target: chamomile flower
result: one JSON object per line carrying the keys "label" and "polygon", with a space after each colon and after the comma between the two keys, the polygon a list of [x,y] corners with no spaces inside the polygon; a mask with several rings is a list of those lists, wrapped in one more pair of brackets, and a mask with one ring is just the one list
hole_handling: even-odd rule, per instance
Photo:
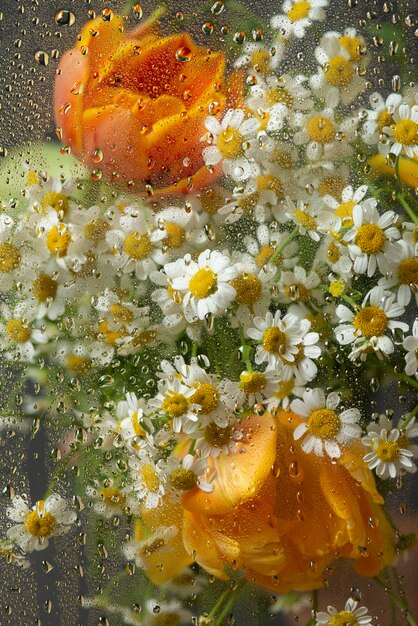
{"label": "chamomile flower", "polygon": [[167,493],[171,493],[176,498],[196,487],[207,493],[213,492],[213,485],[210,481],[206,480],[208,472],[208,464],[206,458],[198,458],[191,454],[187,454],[181,459],[174,456],[169,457],[167,461],[161,462],[164,468],[167,483]]}
{"label": "chamomile flower", "polygon": [[230,282],[236,291],[234,299],[236,306],[233,310],[231,321],[232,326],[236,326],[240,324],[245,328],[251,324],[254,315],[258,316],[268,309],[271,301],[271,290],[273,283],[273,279],[276,273],[276,269],[273,264],[268,264],[259,269],[251,256],[239,253],[232,256],[232,261],[237,271],[237,276]]}
{"label": "chamomile flower", "polygon": [[367,615],[367,607],[361,607],[357,608],[358,602],[350,598],[349,598],[346,603],[343,611],[338,612],[337,609],[332,606],[327,606],[327,612],[317,612],[315,619],[315,626],[337,626],[338,624],[345,625],[368,626],[372,621],[372,617]]}
{"label": "chamomile flower", "polygon": [[153,445],[153,437],[154,427],[151,421],[147,415],[149,408],[146,401],[142,398],[138,398],[134,392],[127,392],[125,400],[118,402],[116,413],[118,420],[118,433],[121,440],[128,443],[133,449],[138,449]]}
{"label": "chamomile flower", "polygon": [[25,497],[19,496],[14,496],[10,507],[6,511],[7,516],[16,524],[7,530],[7,535],[10,540],[15,543],[25,552],[38,551],[46,548],[51,537],[65,534],[69,531],[71,526],[76,521],[76,513],[68,509],[66,501],[60,496],[56,494],[52,494],[44,500],[37,501],[34,506],[30,508]]}
{"label": "chamomile flower", "polygon": [[191,399],[195,392],[195,390],[183,384],[177,377],[173,379],[160,381],[158,394],[149,402],[150,406],[159,411],[165,414],[167,418],[171,420],[174,433],[184,432],[189,434],[197,428],[198,412],[201,408],[198,403],[193,403]]}
{"label": "chamomile flower", "polygon": [[395,242],[400,236],[399,230],[394,225],[396,218],[395,211],[387,211],[381,216],[378,211],[374,199],[363,201],[361,205],[356,205],[353,209],[353,227],[344,235],[343,240],[347,243],[349,252],[354,264],[354,271],[359,274],[366,274],[370,277],[374,275],[377,268],[384,274],[390,267],[391,261],[397,261],[401,255],[401,247]]}
{"label": "chamomile flower", "polygon": [[298,250],[298,246],[295,241],[291,241],[279,252],[276,250],[284,243],[288,236],[288,232],[280,232],[271,228],[266,224],[261,224],[256,231],[256,237],[248,236],[244,237],[244,243],[249,254],[253,257],[256,264],[260,270],[270,264],[277,269],[280,268],[290,268],[294,266],[297,260],[296,254]]}
{"label": "chamomile flower", "polygon": [[302,342],[302,337],[300,320],[295,315],[287,314],[282,318],[280,310],[275,312],[274,317],[270,311],[266,314],[265,318],[259,317],[255,317],[253,321],[255,327],[251,327],[246,330],[247,336],[258,342],[255,357],[255,363],[260,364],[267,361],[269,368],[275,368],[283,362],[295,362],[295,357],[298,353],[298,345]]}
{"label": "chamomile flower", "polygon": [[29,362],[33,361],[36,351],[43,345],[47,344],[48,340],[48,336],[45,331],[36,327],[36,309],[29,304],[26,299],[18,304],[12,309],[5,304],[2,305],[0,316],[0,350],[6,353],[6,358]]}
{"label": "chamomile flower", "polygon": [[192,623],[192,613],[183,607],[178,601],[174,600],[164,603],[158,600],[148,600],[146,605],[148,614],[146,616],[141,622],[142,626],[161,626],[162,624],[173,625],[187,624]]}
{"label": "chamomile flower", "polygon": [[245,370],[240,373],[239,381],[237,384],[236,397],[236,401],[239,405],[243,405],[247,404],[250,408],[257,404],[266,404],[276,391],[280,383],[280,373],[275,369],[267,369],[263,371],[257,370],[253,370],[249,371]]}
{"label": "chamomile flower", "polygon": [[343,122],[337,122],[335,118],[335,113],[332,108],[328,107],[320,111],[313,110],[306,114],[300,113],[295,114],[294,119],[294,124],[296,128],[301,128],[294,134],[294,144],[301,146],[306,146],[306,156],[308,160],[317,163],[326,163],[329,168],[333,167],[334,162],[350,155],[353,150],[350,144],[351,139],[353,139],[358,122],[355,118],[346,117]]}
{"label": "chamomile flower", "polygon": [[271,21],[271,25],[273,29],[279,30],[283,37],[287,38],[293,35],[301,40],[305,35],[306,29],[310,27],[314,21],[322,21],[326,18],[324,9],[329,5],[328,0],[285,0],[282,6],[282,13],[272,17]]}
{"label": "chamomile flower", "polygon": [[153,509],[158,506],[165,493],[164,478],[160,467],[154,462],[149,449],[143,450],[138,450],[136,456],[130,456],[128,461],[131,472],[132,482],[131,488],[135,494],[136,498],[143,502],[146,509]]}
{"label": "chamomile flower", "polygon": [[258,167],[246,159],[245,155],[250,143],[255,137],[260,124],[256,118],[245,118],[245,113],[243,109],[229,109],[221,122],[214,117],[206,118],[205,125],[210,134],[203,137],[202,141],[209,141],[210,145],[203,150],[203,158],[206,165],[214,166],[222,161],[224,173],[231,176],[235,180],[245,180],[258,171]]}
{"label": "chamomile flower", "polygon": [[324,195],[323,201],[328,208],[334,212],[334,215],[339,219],[340,228],[353,227],[353,211],[355,207],[360,206],[367,192],[367,185],[363,185],[354,190],[352,186],[348,185],[342,189],[341,193],[340,202],[335,197],[328,194]]}
{"label": "chamomile flower", "polygon": [[223,315],[237,292],[230,283],[237,275],[236,267],[230,265],[230,259],[226,255],[216,251],[205,250],[198,257],[196,262],[188,255],[164,266],[164,270],[168,277],[171,288],[181,294],[181,302],[185,312],[185,316],[188,321],[204,320],[209,313],[213,315]]}
{"label": "chamomile flower", "polygon": [[[353,61],[353,51],[347,46],[341,45],[341,37],[340,33],[330,32],[321,37],[320,46],[316,48],[315,55],[316,59],[320,64],[319,72],[311,77],[310,84],[316,96],[323,99],[326,103],[328,107],[334,107],[338,105],[340,98],[344,106],[348,104],[365,89],[366,85],[365,79],[358,75],[356,71],[356,65]],[[358,48],[362,48],[360,41]],[[361,58],[360,54],[357,60]]]}
{"label": "chamomile flower", "polygon": [[126,543],[123,547],[124,557],[130,561],[134,561],[138,567],[143,568],[147,566],[149,557],[152,555],[158,556],[169,552],[173,549],[172,540],[178,533],[178,529],[176,525],[169,526],[163,525],[159,525],[157,529],[151,535],[140,541],[132,540]]}
{"label": "chamomile flower", "polygon": [[203,430],[195,433],[196,441],[196,452],[203,458],[211,457],[215,459],[222,455],[235,454],[237,451],[237,442],[241,440],[243,435],[242,431],[238,428],[236,424],[232,421],[224,427],[219,427],[214,421],[210,421]]}
{"label": "chamomile flower", "polygon": [[250,42],[245,44],[242,55],[238,57],[234,65],[239,69],[248,67],[252,71],[263,77],[268,75],[277,68],[283,57],[283,46],[275,43],[274,47],[269,48],[257,42]]}
{"label": "chamomile flower", "polygon": [[320,241],[320,233],[328,232],[332,225],[336,223],[336,219],[330,211],[323,208],[319,202],[314,200],[308,205],[301,201],[296,204],[289,197],[286,199],[288,209],[286,212],[287,217],[294,222],[298,228],[299,234],[308,236],[314,241]]}
{"label": "chamomile flower", "polygon": [[118,488],[113,486],[112,481],[106,481],[111,483],[110,485],[105,487],[99,485],[98,481],[95,481],[94,485],[87,486],[86,493],[93,501],[93,508],[96,513],[106,519],[110,519],[116,516],[122,516],[127,508],[127,498],[125,493]]}
{"label": "chamomile flower", "polygon": [[398,93],[392,93],[385,100],[380,93],[375,92],[369,97],[370,104],[372,108],[368,110],[360,112],[362,125],[361,131],[362,137],[366,144],[371,145],[377,145],[382,134],[385,128],[392,126],[394,122],[393,114],[402,102],[402,96]]}
{"label": "chamomile flower", "polygon": [[403,342],[403,347],[406,351],[405,360],[406,363],[405,368],[405,373],[410,376],[416,376],[418,369],[418,320],[416,319],[413,325],[412,330],[412,334],[406,337]]}
{"label": "chamomile flower", "polygon": [[21,283],[26,284],[35,278],[37,269],[42,262],[42,258],[37,257],[33,250],[33,242],[26,226],[22,223],[16,225],[15,221],[8,214],[0,214],[0,292],[6,292],[15,288],[17,283]]}
{"label": "chamomile flower", "polygon": [[364,456],[364,460],[370,469],[375,469],[377,475],[383,479],[394,478],[402,472],[400,471],[412,473],[416,471],[416,466],[413,460],[415,452],[410,449],[410,443],[406,431],[398,428],[392,428],[385,415],[381,415],[378,424],[373,423],[368,426],[366,436],[362,438],[362,443],[371,450]]}
{"label": "chamomile flower", "polygon": [[322,297],[322,292],[319,288],[321,277],[317,272],[313,270],[308,273],[303,267],[297,266],[293,270],[287,271],[283,271],[280,276],[279,284],[279,294],[277,298],[279,302],[287,303],[296,302],[306,303],[313,300],[321,301]]}
{"label": "chamomile flower", "polygon": [[409,328],[408,324],[395,319],[403,315],[405,309],[396,300],[396,294],[385,291],[379,286],[375,286],[367,295],[358,311],[354,312],[344,305],[338,305],[336,313],[340,320],[340,324],[335,328],[336,340],[342,345],[354,344],[350,357],[353,361],[359,357],[364,361],[370,351],[375,351],[379,359],[390,354],[394,351],[394,345],[392,339],[385,333],[399,329],[406,333]]}
{"label": "chamomile flower", "polygon": [[70,217],[70,213],[76,204],[71,200],[71,194],[74,188],[74,182],[71,178],[63,181],[53,177],[50,177],[45,180],[40,178],[38,174],[33,169],[28,172],[28,180],[27,195],[31,202],[31,208],[34,212],[41,213],[45,213],[50,209],[55,210],[60,220]]}
{"label": "chamomile flower", "polygon": [[381,141],[379,145],[379,151],[385,155],[391,153],[397,156],[404,152],[411,159],[418,157],[418,104],[411,107],[403,102],[393,114],[393,122],[383,129],[383,135],[387,135],[385,142]]}
{"label": "chamomile flower", "polygon": [[348,409],[341,412],[337,411],[340,400],[338,392],[332,392],[327,397],[321,388],[306,390],[303,395],[303,400],[297,399],[293,400],[290,405],[291,410],[305,420],[297,426],[293,433],[295,441],[303,438],[302,449],[307,453],[313,452],[319,456],[323,456],[325,452],[330,458],[340,458],[342,448],[361,435],[361,429],[358,423],[361,416],[357,409]]}
{"label": "chamomile flower", "polygon": [[413,294],[418,305],[418,245],[413,246],[402,239],[398,243],[399,254],[397,260],[392,261],[388,270],[383,277],[377,283],[385,289],[390,289],[397,288],[397,300],[401,305],[406,306],[410,303]]}

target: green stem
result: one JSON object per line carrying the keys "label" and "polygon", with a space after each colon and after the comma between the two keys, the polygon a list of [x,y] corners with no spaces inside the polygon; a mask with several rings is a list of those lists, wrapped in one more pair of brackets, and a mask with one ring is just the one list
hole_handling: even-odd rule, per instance
{"label": "green stem", "polygon": [[228,587],[221,595],[218,600],[213,607],[209,614],[209,617],[214,617],[217,612],[230,592],[230,590]]}
{"label": "green stem", "polygon": [[374,580],[384,589],[385,593],[396,606],[401,610],[403,615],[410,626],[418,626],[417,623],[413,617],[409,612],[405,601],[399,597],[389,589],[386,583],[379,578],[375,576]]}
{"label": "green stem", "polygon": [[223,620],[227,615],[233,606],[236,600],[240,594],[246,582],[245,580],[242,580],[237,586],[230,596],[228,601],[217,618],[215,622],[215,626],[220,626]]}
{"label": "green stem", "polygon": [[273,263],[277,260],[281,253],[284,249],[298,234],[298,227],[296,226],[279,246],[280,247],[276,248],[274,253],[269,260],[269,263]]}
{"label": "green stem", "polygon": [[397,374],[396,374],[399,379],[406,384],[418,390],[418,381],[411,377],[405,374],[401,373]]}
{"label": "green stem", "polygon": [[402,194],[397,194],[397,198],[402,205],[408,215],[417,226],[418,224],[418,217],[413,210],[409,205]]}
{"label": "green stem", "polygon": [[403,424],[402,429],[405,429],[411,421],[413,418],[418,412],[418,403],[414,408],[409,414],[407,418]]}

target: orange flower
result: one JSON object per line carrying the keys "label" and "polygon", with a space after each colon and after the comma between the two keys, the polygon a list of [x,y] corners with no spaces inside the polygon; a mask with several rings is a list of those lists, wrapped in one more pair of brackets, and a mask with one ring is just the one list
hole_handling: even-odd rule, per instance
{"label": "orange flower", "polygon": [[[418,159],[412,159],[402,156],[399,159],[399,176],[401,181],[410,188],[415,189],[418,187]],[[385,157],[379,154],[374,154],[369,160],[369,164],[374,172],[387,176],[395,177],[395,168],[389,165]]]}
{"label": "orange flower", "polygon": [[225,55],[197,46],[186,33],[164,37],[159,36],[155,18],[125,35],[122,17],[115,16],[109,21],[98,18],[86,24],[75,47],[65,53],[60,63],[55,84],[55,119],[59,138],[72,149],[73,153],[90,167],[98,169],[115,179],[143,189],[147,185],[160,195],[183,192],[201,187],[220,172],[210,172],[203,162],[201,138],[206,132],[204,121],[209,114],[221,115],[227,104],[227,92],[234,93],[239,100],[242,90],[241,81],[235,73],[228,88],[225,81]]}
{"label": "orange flower", "polygon": [[[293,440],[293,431],[300,421],[299,417],[289,412],[279,411],[275,419],[267,413],[260,417],[252,415],[243,422],[244,435],[239,452],[214,462],[219,471],[211,494],[204,494],[196,488],[187,494],[177,508],[177,518],[171,511],[171,519],[175,520],[183,540],[183,549],[176,543],[160,555],[157,568],[152,566],[146,570],[153,581],[166,580],[175,573],[172,562],[178,559],[179,567],[184,567],[184,554],[189,555],[189,562],[196,561],[208,572],[220,578],[227,578],[225,568],[242,569],[249,580],[274,591],[309,590],[323,586],[325,569],[337,558],[351,559],[357,572],[372,577],[394,559],[393,532],[381,507],[383,500],[377,491],[373,476],[362,459],[364,452],[358,441],[335,462],[302,452],[299,442]],[[155,531],[166,513],[166,504],[151,514],[145,513],[144,521]],[[178,514],[183,509],[181,522]]]}

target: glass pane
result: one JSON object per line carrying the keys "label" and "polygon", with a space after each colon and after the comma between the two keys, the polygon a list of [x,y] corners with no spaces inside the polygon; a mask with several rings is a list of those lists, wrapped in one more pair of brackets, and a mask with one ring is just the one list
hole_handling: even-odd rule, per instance
{"label": "glass pane", "polygon": [[0,343],[1,505],[0,510],[1,624],[182,626],[187,625],[417,626],[416,561],[416,493],[418,354],[418,100],[415,61],[417,25],[412,1],[321,0],[173,2],[155,3],[34,0],[3,0],[0,9],[1,73],[0,118]]}

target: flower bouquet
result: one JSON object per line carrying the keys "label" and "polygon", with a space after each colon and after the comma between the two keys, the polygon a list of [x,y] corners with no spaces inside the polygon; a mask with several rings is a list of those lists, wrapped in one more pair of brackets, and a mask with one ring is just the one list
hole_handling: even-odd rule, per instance
{"label": "flower bouquet", "polygon": [[[70,48],[62,54],[35,53],[37,63],[55,62],[54,111],[57,142],[31,147],[25,157],[16,153],[6,167],[20,173],[19,194],[3,193],[0,221],[0,343],[2,354],[2,424],[9,440],[43,441],[44,481],[5,481],[1,551],[16,577],[37,566],[37,551],[47,574],[54,566],[54,556],[76,550],[78,616],[55,618],[68,625],[90,616],[94,623],[154,626],[291,623],[322,626],[417,625],[403,564],[414,545],[411,486],[417,458],[418,322],[418,100],[409,48],[414,23],[404,4],[336,18],[327,0],[287,0],[267,18],[234,1],[216,1],[190,16],[161,6],[154,14],[131,2],[119,14],[108,8],[93,12]],[[72,28],[76,16],[62,9],[55,14],[56,28]],[[25,623],[9,613],[7,624]],[[23,462],[11,450],[12,463]]]}

